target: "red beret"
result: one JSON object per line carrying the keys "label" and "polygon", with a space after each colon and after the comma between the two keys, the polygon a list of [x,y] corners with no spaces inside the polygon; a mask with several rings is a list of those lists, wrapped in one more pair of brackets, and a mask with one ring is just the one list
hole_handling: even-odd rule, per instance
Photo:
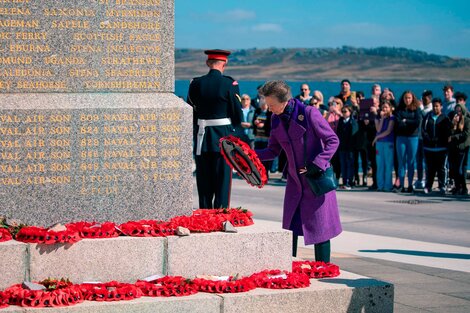
{"label": "red beret", "polygon": [[214,50],[205,50],[204,52],[207,56],[208,54],[208,60],[221,60],[227,62],[228,57],[231,53],[230,51],[217,49],[212,49]]}

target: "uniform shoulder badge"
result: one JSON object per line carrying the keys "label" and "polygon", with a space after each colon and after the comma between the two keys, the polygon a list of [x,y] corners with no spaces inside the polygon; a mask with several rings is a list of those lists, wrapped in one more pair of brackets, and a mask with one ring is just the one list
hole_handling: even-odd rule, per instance
{"label": "uniform shoulder badge", "polygon": [[299,116],[298,114],[298,119],[299,121],[303,121],[305,117],[303,116],[305,115],[300,114]]}
{"label": "uniform shoulder badge", "polygon": [[235,79],[232,83],[232,85],[237,86],[238,84],[238,83]]}

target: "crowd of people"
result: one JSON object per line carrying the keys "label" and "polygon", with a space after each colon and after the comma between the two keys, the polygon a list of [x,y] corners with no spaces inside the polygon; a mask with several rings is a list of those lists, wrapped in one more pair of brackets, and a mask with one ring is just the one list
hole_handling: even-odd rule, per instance
{"label": "crowd of people", "polygon": [[[340,142],[339,147],[331,161],[336,177],[341,183],[340,189],[348,190],[360,186],[376,191],[411,193],[419,189],[426,193],[432,192],[437,180],[437,191],[441,194],[468,195],[466,180],[468,154],[470,143],[470,115],[465,92],[455,91],[451,84],[444,85],[442,95],[435,95],[429,90],[424,90],[420,98],[411,91],[406,91],[397,98],[390,88],[383,88],[378,84],[373,84],[368,98],[363,91],[352,91],[350,80],[344,79],[341,83],[340,92],[325,103],[322,92],[318,90],[311,91],[308,83],[301,84],[300,93],[294,97],[307,105],[316,107],[337,135]],[[256,150],[267,147],[271,128],[271,119],[272,115],[261,94],[259,85],[257,95],[252,98],[247,94],[241,95],[241,103],[244,118],[237,135]],[[273,161],[263,162],[268,173],[282,172],[285,180],[286,155],[282,153]]]}

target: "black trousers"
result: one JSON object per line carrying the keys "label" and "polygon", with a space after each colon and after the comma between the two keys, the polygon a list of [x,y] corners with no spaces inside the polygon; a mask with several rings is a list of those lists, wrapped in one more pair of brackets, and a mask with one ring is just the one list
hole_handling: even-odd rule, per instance
{"label": "black trousers", "polygon": [[363,175],[363,181],[366,177],[367,179],[368,167],[368,160],[367,153],[366,149],[356,149],[358,150],[354,150],[354,172],[355,180],[356,180],[358,184],[360,184],[359,175],[359,157],[360,155]]}
{"label": "black trousers", "polygon": [[466,185],[467,159],[468,160],[469,147],[464,148],[463,150],[455,148],[449,150],[449,159],[450,173],[451,177],[454,181],[455,187],[458,190],[466,192],[468,189]]}
{"label": "black trousers", "polygon": [[212,208],[229,208],[231,187],[232,172],[230,167],[228,166],[220,152],[204,152],[200,155],[195,157],[196,165],[196,178],[199,201],[199,208],[211,209]]}
{"label": "black trousers", "polygon": [[445,188],[446,166],[447,154],[447,150],[441,151],[434,151],[424,150],[424,156],[426,164],[426,188],[431,189],[434,182],[435,175],[437,171],[438,184],[439,188]]}

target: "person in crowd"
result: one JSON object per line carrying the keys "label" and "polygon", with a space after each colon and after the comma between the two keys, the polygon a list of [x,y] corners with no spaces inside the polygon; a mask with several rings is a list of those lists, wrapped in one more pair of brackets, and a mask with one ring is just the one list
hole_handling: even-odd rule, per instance
{"label": "person in crowd", "polygon": [[319,110],[323,117],[326,117],[327,111],[328,110],[325,110],[321,103],[322,101],[318,98],[319,97],[315,95],[314,94],[310,100],[309,106],[310,105],[315,107]]}
{"label": "person in crowd", "polygon": [[196,172],[196,179],[199,201],[199,208],[229,208],[232,172],[220,152],[219,143],[220,138],[234,133],[235,128],[239,126],[242,120],[242,114],[238,82],[232,78],[223,74],[226,67],[230,51],[216,49],[204,51],[207,56],[206,64],[210,69],[208,74],[193,79],[190,83],[187,100],[189,104],[193,107]]}
{"label": "person in crowd", "polygon": [[433,92],[430,90],[424,90],[422,94],[421,101],[420,109],[422,110],[423,116],[425,116],[430,112],[433,110],[433,105],[432,101],[433,97]]}
{"label": "person in crowd", "polygon": [[273,113],[271,135],[266,149],[256,151],[260,160],[271,160],[283,150],[286,151],[288,160],[288,175],[284,201],[283,220],[283,228],[293,231],[293,255],[296,255],[298,236],[304,236],[305,245],[314,244],[315,256],[316,261],[330,262],[330,240],[340,234],[342,230],[335,190],[317,197],[310,188],[306,178],[307,168],[309,173],[325,171],[329,166],[329,161],[338,147],[339,143],[337,136],[316,108],[309,106],[304,106],[299,99],[292,99],[290,87],[284,81],[269,81],[261,88],[269,109]]}
{"label": "person in crowd", "polygon": [[[424,173],[426,165],[424,156],[423,143],[422,132],[420,132],[418,138],[418,148],[416,158],[417,179],[414,185],[414,189],[424,189],[425,187]],[[432,110],[432,99],[433,95],[431,90],[426,90],[422,93],[421,100],[420,109],[423,115],[423,117]]]}
{"label": "person in crowd", "polygon": [[[341,111],[343,107],[342,99],[331,97],[328,102],[328,112],[325,118],[328,123],[334,132],[337,133],[338,124],[340,119],[342,115]],[[335,173],[336,179],[339,179],[341,174],[341,167],[339,155],[338,151],[332,156],[331,162],[333,169]]]}
{"label": "person in crowd", "polygon": [[444,196],[446,192],[445,187],[446,164],[448,141],[450,135],[451,125],[450,121],[447,115],[443,114],[442,109],[442,100],[439,98],[434,98],[432,101],[433,110],[425,115],[422,125],[422,132],[424,155],[426,162],[426,182],[424,190],[424,193],[427,194],[432,191],[432,187],[434,183],[434,179],[437,171],[437,173],[439,192]]}
{"label": "person in crowd", "polygon": [[[363,173],[362,182],[362,186],[367,187],[368,161],[367,149],[368,145],[367,130],[365,123],[365,119],[369,120],[368,119],[369,114],[367,112],[367,116],[362,116],[359,114],[356,115],[358,126],[358,130],[354,138],[354,176],[355,178],[354,185],[359,186],[361,185],[359,174],[359,158],[361,159],[362,173]],[[365,99],[363,91],[356,91],[356,97],[358,106],[360,106],[361,101]]]}
{"label": "person in crowd", "polygon": [[394,148],[395,135],[394,137],[395,118],[393,115],[391,101],[386,100],[382,103],[379,116],[375,120],[375,125],[377,132],[375,137],[372,143],[376,148],[377,176],[377,190],[388,192],[392,190],[392,172],[393,168]]}
{"label": "person in crowd", "polygon": [[[418,137],[420,130],[422,119],[422,114],[419,108],[420,104],[419,101],[411,91],[405,91],[401,96],[398,108],[396,114],[397,125],[396,132],[396,146],[398,161],[398,176],[400,180],[401,192],[413,192],[413,182],[415,166],[416,155],[418,147]],[[408,188],[405,190],[404,183],[406,170],[407,170]]]}
{"label": "person in crowd", "polygon": [[303,85],[302,83],[300,90],[300,94],[295,97],[297,99],[304,103],[305,105],[309,105],[310,100],[312,97],[310,94],[310,89],[308,84],[304,83]]}
{"label": "person in crowd", "polygon": [[256,96],[251,99],[251,106],[255,109],[259,108],[262,105],[260,105],[262,97],[260,94],[260,89],[262,86],[263,85],[258,85],[257,88],[257,92]]}
{"label": "person in crowd", "polygon": [[387,100],[391,103],[393,112],[396,108],[397,107],[395,97],[393,92],[390,88],[386,87],[387,88],[384,88],[380,96],[380,103],[381,103],[386,100]]}
{"label": "person in crowd", "polygon": [[462,104],[456,104],[453,111],[449,116],[452,124],[451,129],[451,134],[448,139],[449,145],[449,156],[450,174],[454,181],[455,186],[451,193],[454,195],[468,195],[468,189],[466,183],[467,166],[470,143],[470,114]]}
{"label": "person in crowd", "polygon": [[443,87],[443,91],[444,97],[443,106],[444,114],[449,115],[454,109],[456,104],[456,100],[454,97],[454,89],[452,85],[448,84],[447,84]]}
{"label": "person in crowd", "polygon": [[467,95],[463,92],[456,92],[455,95],[456,103],[466,107],[468,113],[469,111],[470,113],[470,103],[468,104],[466,103],[467,99]]}
{"label": "person in crowd", "polygon": [[324,96],[322,92],[318,90],[314,90],[312,98],[316,98],[319,109],[323,116],[325,117],[328,111],[328,107],[324,102]]}
{"label": "person in crowd", "polygon": [[339,155],[341,167],[341,172],[342,180],[343,184],[341,188],[347,190],[351,190],[351,186],[353,185],[354,173],[354,145],[355,141],[354,138],[358,130],[358,125],[356,120],[352,116],[353,111],[351,106],[344,106],[341,110],[342,116],[339,120],[337,128],[337,135],[340,142],[338,152],[339,150]]}
{"label": "person in crowd", "polygon": [[237,132],[239,137],[252,148],[254,148],[254,140],[253,125],[253,121],[255,110],[251,105],[251,99],[249,95],[243,94],[241,97],[241,105],[242,109],[243,117],[239,130]]}
{"label": "person in crowd", "polygon": [[375,125],[375,120],[379,113],[380,107],[379,103],[380,103],[378,98],[373,98],[373,105],[369,108],[369,112],[364,115],[363,121],[366,133],[367,143],[367,154],[368,160],[370,164],[372,176],[372,185],[367,189],[374,191],[378,189],[377,182],[377,173],[376,152],[376,148],[372,143],[376,135],[377,131]]}
{"label": "person in crowd", "polygon": [[[254,127],[253,131],[255,136],[254,147],[256,149],[265,149],[268,145],[268,140],[270,135],[271,129],[271,122],[272,112],[268,110],[268,107],[263,98],[260,102],[260,107],[255,110],[253,121]],[[262,164],[264,165],[269,180],[269,174],[272,164],[272,159],[267,161],[263,161]]]}
{"label": "person in crowd", "polygon": [[342,101],[344,106],[352,106],[354,102],[355,104],[356,99],[355,97],[355,93],[351,91],[351,84],[349,80],[344,78],[341,82],[341,89],[340,93],[336,96],[334,97],[341,99]]}
{"label": "person in crowd", "polygon": [[371,90],[371,98],[380,98],[381,92],[382,94],[381,86],[378,84],[373,84]]}

